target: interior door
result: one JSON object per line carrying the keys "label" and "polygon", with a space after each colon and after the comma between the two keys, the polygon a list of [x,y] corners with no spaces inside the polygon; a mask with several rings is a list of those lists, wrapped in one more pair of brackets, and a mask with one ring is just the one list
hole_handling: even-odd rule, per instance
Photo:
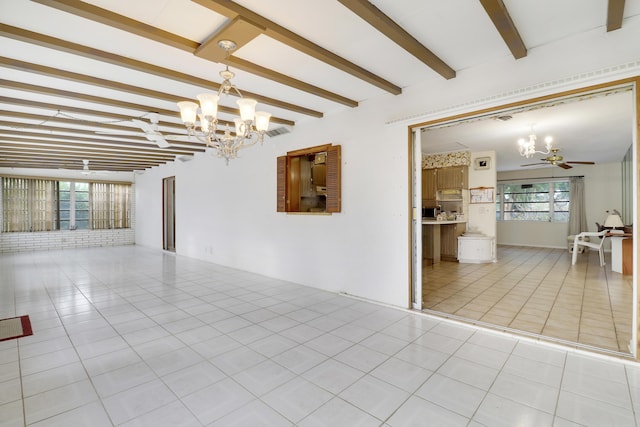
{"label": "interior door", "polygon": [[176,248],[175,247],[175,177],[163,178],[163,249],[169,251],[175,252]]}

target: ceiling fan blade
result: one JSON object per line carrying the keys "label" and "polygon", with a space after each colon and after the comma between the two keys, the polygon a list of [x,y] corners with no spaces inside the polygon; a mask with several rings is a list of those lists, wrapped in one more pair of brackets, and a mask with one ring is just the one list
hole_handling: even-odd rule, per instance
{"label": "ceiling fan blade", "polygon": [[162,148],[166,148],[170,146],[170,145],[166,140],[162,134],[158,132],[148,132],[150,133],[145,133],[145,137],[150,141],[151,141],[155,142],[158,147]]}
{"label": "ceiling fan blade", "polygon": [[558,163],[556,164],[559,168],[560,167],[564,169],[570,169],[573,167],[565,163]]}
{"label": "ceiling fan blade", "polygon": [[593,165],[596,163],[592,161],[567,161],[564,163],[581,164],[589,165]]}
{"label": "ceiling fan blade", "polygon": [[194,141],[194,137],[193,139],[190,135],[168,135],[164,136],[165,139],[171,141],[175,141],[190,142]]}
{"label": "ceiling fan blade", "polygon": [[152,125],[144,121],[137,119],[132,119],[131,121],[141,128],[145,133],[150,132],[155,132],[155,130]]}
{"label": "ceiling fan blade", "polygon": [[541,163],[537,163],[521,165],[521,167],[535,166],[540,165],[544,165],[548,164],[543,162]]}
{"label": "ceiling fan blade", "polygon": [[143,136],[144,134],[143,132],[137,131],[97,131],[94,133],[101,135],[109,135],[128,136]]}

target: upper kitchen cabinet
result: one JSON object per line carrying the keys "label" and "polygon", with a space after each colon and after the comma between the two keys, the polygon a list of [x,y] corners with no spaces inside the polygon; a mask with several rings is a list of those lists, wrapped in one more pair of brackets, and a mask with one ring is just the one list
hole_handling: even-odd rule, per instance
{"label": "upper kitchen cabinet", "polygon": [[422,169],[422,200],[436,200],[436,169]]}
{"label": "upper kitchen cabinet", "polygon": [[289,152],[285,155],[277,158],[277,212],[288,212],[331,213],[341,211],[341,174],[340,170],[341,160],[341,150],[339,145],[335,146],[330,144]]}
{"label": "upper kitchen cabinet", "polygon": [[452,166],[437,169],[436,179],[437,183],[437,190],[466,189],[468,188],[468,166]]}

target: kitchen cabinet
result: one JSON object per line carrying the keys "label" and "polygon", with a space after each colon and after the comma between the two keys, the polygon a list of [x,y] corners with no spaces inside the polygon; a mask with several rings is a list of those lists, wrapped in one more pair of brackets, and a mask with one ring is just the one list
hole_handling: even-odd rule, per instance
{"label": "kitchen cabinet", "polygon": [[[468,166],[454,166],[452,167],[446,167],[435,169],[422,169],[422,200],[431,204],[436,204],[442,200],[453,200],[454,195],[448,194],[444,199],[438,192],[450,190],[457,190],[468,189]],[[462,199],[460,194],[457,199]]]}
{"label": "kitchen cabinet", "polygon": [[458,223],[456,224],[450,224],[441,227],[441,243],[440,247],[441,255],[441,259],[445,261],[458,261],[458,237],[462,235],[466,230],[466,223]]}
{"label": "kitchen cabinet", "polygon": [[464,189],[468,188],[468,166],[451,166],[453,167],[438,168],[436,176],[437,177],[436,184],[437,190]]}
{"label": "kitchen cabinet", "polygon": [[457,238],[466,231],[466,222],[462,221],[438,221],[422,220],[423,242],[423,260],[430,260],[434,265],[442,261],[451,261],[456,262],[458,254]]}
{"label": "kitchen cabinet", "polygon": [[436,169],[422,169],[422,200],[436,201]]}

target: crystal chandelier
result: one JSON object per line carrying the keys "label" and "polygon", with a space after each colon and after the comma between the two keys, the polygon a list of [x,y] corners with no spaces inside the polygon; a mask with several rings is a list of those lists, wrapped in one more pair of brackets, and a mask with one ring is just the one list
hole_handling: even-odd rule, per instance
{"label": "crystal chandelier", "polygon": [[535,153],[547,155],[551,152],[553,138],[550,136],[545,137],[545,143],[546,151],[536,151],[535,145],[537,138],[533,130],[533,125],[531,128],[531,132],[529,135],[528,140],[522,138],[518,140],[519,148],[520,155],[524,157],[528,158],[532,157]]}
{"label": "crystal chandelier", "polygon": [[[254,145],[258,142],[262,143],[264,135],[268,129],[271,114],[263,111],[255,111],[257,100],[249,98],[244,98],[235,85],[230,80],[236,75],[227,68],[219,73],[223,80],[217,93],[201,93],[197,97],[201,105],[190,101],[182,101],[177,103],[180,110],[181,118],[187,129],[189,134],[216,151],[218,157],[224,158],[228,166],[230,159],[236,158],[239,150]],[[221,94],[229,95],[234,92],[240,98],[236,101],[240,112],[240,118],[234,118],[235,133],[234,135],[226,124],[223,135],[216,133],[220,131],[218,119],[218,104]],[[220,40],[217,45],[227,51],[227,58],[230,51],[236,49],[236,43],[229,40]],[[197,130],[196,122],[198,116],[200,120]]]}

